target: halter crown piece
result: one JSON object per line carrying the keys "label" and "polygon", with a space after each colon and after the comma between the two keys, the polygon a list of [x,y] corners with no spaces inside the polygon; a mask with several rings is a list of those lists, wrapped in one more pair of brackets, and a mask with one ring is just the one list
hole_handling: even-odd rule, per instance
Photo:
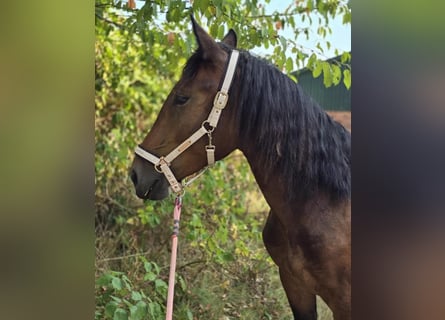
{"label": "halter crown piece", "polygon": [[139,146],[135,147],[135,153],[139,156],[153,164],[157,171],[164,174],[172,189],[175,193],[180,194],[183,192],[184,187],[188,185],[191,182],[184,184],[179,183],[170,168],[171,162],[175,159],[203,136],[207,134],[208,135],[209,143],[205,148],[207,157],[208,166],[203,169],[204,170],[215,163],[215,147],[212,143],[212,134],[218,123],[222,111],[227,104],[229,96],[228,94],[233,78],[236,69],[239,53],[237,50],[233,50],[230,55],[228,64],[226,68],[224,80],[219,90],[216,94],[213,102],[213,106],[207,119],[202,124],[200,128],[167,155],[159,158]]}

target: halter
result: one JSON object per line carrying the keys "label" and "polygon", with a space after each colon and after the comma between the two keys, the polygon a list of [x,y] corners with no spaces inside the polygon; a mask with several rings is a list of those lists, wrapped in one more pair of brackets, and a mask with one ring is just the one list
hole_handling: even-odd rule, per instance
{"label": "halter", "polygon": [[217,126],[222,110],[224,109],[228,101],[228,95],[235,71],[239,55],[238,50],[233,50],[230,55],[228,64],[226,68],[224,80],[219,90],[216,94],[213,102],[213,106],[207,119],[202,124],[200,128],[167,155],[159,158],[139,146],[135,147],[135,153],[141,157],[154,165],[154,167],[158,172],[163,173],[170,185],[172,190],[179,195],[190,182],[182,184],[180,184],[170,168],[172,161],[175,159],[207,133],[209,142],[205,147],[208,165],[199,172],[198,175],[206,169],[215,163],[215,151],[216,147],[212,143],[212,134]]}

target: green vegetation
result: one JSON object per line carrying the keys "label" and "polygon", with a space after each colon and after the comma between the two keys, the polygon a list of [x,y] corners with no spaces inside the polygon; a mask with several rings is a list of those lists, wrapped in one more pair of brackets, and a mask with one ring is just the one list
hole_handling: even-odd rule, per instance
{"label": "green vegetation", "polygon": [[[218,39],[231,27],[239,34],[239,47],[247,49],[262,45],[274,48],[268,59],[289,72],[313,55],[302,54],[295,39],[283,39],[277,31],[287,25],[295,30],[296,37],[306,32],[294,25],[297,14],[311,20],[319,17],[325,32],[317,31],[322,36],[329,31],[328,21],[333,14],[342,14],[346,22],[350,22],[350,9],[343,1],[294,1],[285,12],[266,15],[264,11],[265,4],[258,1],[209,0],[193,1],[164,0],[146,1],[141,9],[130,9],[126,2],[115,2],[96,0],[95,125],[96,157],[96,319],[164,319],[169,262],[170,237],[172,222],[173,199],[157,202],[143,202],[135,197],[127,172],[133,157],[133,148],[147,133],[168,93],[179,76],[184,63],[196,46],[191,32],[189,14],[193,12],[198,21]],[[261,232],[268,210],[246,162],[240,153],[235,152],[225,160],[220,162],[188,189],[184,197],[180,234],[175,309],[175,319],[291,319],[291,313],[275,267],[262,244]],[[334,69],[335,77],[329,76],[334,85],[341,82],[336,67],[323,66],[314,55],[311,59],[316,74],[326,76]],[[329,311],[322,305],[319,312],[321,319],[330,319]],[[286,56],[288,47],[292,47],[293,56]]]}

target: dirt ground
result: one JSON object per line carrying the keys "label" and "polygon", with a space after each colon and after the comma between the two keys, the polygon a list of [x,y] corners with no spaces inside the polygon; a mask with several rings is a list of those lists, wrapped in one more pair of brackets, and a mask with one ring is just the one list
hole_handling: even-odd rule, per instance
{"label": "dirt ground", "polygon": [[351,112],[349,111],[327,111],[328,114],[336,121],[342,124],[347,130],[351,131]]}

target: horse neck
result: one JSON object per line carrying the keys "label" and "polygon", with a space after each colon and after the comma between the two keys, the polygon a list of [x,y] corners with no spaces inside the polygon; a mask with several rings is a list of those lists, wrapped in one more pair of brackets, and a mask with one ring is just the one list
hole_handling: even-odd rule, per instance
{"label": "horse neck", "polygon": [[260,150],[255,150],[254,148],[246,147],[242,147],[241,150],[245,156],[251,168],[253,174],[259,187],[263,194],[271,209],[277,212],[282,211],[287,209],[284,207],[287,203],[285,185],[283,182],[284,177],[283,177],[277,172],[269,172],[265,170],[260,160],[261,158],[259,154]]}
{"label": "horse neck", "polygon": [[273,202],[304,205],[308,201],[327,197],[334,201],[342,201],[349,196],[349,168],[350,138],[343,128],[332,120],[324,111],[291,80],[270,66],[255,58],[247,56],[241,69],[239,82],[234,91],[237,103],[231,111],[237,114],[233,123],[237,123],[237,132],[238,147],[245,155],[252,169],[254,175],[269,204]]}
{"label": "horse neck", "polygon": [[[350,202],[344,201],[333,203],[327,194],[320,192],[312,197],[308,198],[302,196],[298,196],[298,190],[287,190],[284,180],[288,177],[283,177],[281,173],[277,172],[271,172],[265,171],[259,159],[258,150],[251,148],[242,148],[241,150],[245,156],[251,168],[253,174],[260,189],[270,208],[282,223],[286,229],[292,229],[297,230],[306,217],[313,214],[317,215],[316,211],[320,212],[336,210],[346,216],[348,215],[347,208]],[[295,197],[291,198],[288,192],[293,192]]]}

